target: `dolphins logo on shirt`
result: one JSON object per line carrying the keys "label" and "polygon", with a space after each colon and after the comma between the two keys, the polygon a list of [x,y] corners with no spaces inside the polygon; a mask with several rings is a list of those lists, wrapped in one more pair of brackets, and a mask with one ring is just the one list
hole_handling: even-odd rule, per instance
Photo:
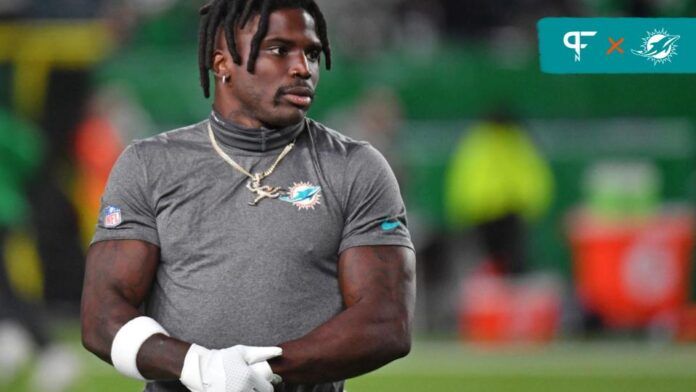
{"label": "dolphins logo on shirt", "polygon": [[301,210],[306,209],[313,209],[316,205],[320,204],[321,192],[321,187],[313,185],[307,182],[301,182],[299,183],[294,183],[285,196],[281,196],[279,200],[291,203]]}

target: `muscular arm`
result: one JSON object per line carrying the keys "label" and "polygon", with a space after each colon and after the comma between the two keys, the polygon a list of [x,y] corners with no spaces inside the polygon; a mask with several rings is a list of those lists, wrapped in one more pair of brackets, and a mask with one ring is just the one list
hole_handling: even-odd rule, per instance
{"label": "muscular arm", "polygon": [[313,383],[334,381],[350,378],[371,371],[407,354],[410,350],[411,330],[415,298],[415,256],[410,249],[398,246],[365,246],[350,248],[341,253],[339,260],[339,282],[346,309],[302,338],[281,344],[283,356],[269,361],[273,371],[289,383]]}
{"label": "muscular arm", "polygon": [[[151,287],[159,261],[159,248],[146,242],[133,240],[113,240],[95,243],[88,251],[81,310],[82,334],[83,346],[105,361],[111,363],[110,352],[112,342],[116,334],[123,325],[132,319],[142,315],[138,309]],[[170,380],[178,379],[186,353],[190,344],[158,334],[151,337],[145,342],[138,353],[137,362],[141,374],[148,379]]]}

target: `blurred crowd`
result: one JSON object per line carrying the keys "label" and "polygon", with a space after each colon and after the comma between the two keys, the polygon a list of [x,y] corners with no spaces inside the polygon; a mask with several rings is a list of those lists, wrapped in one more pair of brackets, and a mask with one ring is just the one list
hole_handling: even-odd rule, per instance
{"label": "blurred crowd", "polygon": [[[319,4],[331,22],[332,35],[338,46],[348,53],[355,53],[380,49],[387,45],[426,46],[440,39],[452,39],[475,40],[494,38],[513,29],[529,39],[534,40],[534,27],[537,20],[543,17],[562,16],[581,16],[682,17],[696,14],[696,5],[690,0],[565,0],[558,1],[542,0],[527,0],[514,2],[475,0],[470,1],[438,0],[425,2],[412,0],[357,0],[349,2],[337,0],[319,0]],[[174,8],[198,9],[204,1],[180,0],[121,0],[113,1],[91,0],[4,0],[0,5],[0,18],[6,19],[47,18],[111,18],[126,23],[134,23],[138,18],[155,16]]]}
{"label": "blurred crowd", "polygon": [[[676,207],[661,196],[663,177],[684,188],[693,187],[693,170],[672,170],[694,162],[694,148],[679,156],[677,167],[646,155],[597,160],[572,172],[574,190],[558,182],[566,157],[549,157],[554,136],[574,127],[584,131],[595,125],[535,123],[517,106],[499,96],[476,115],[461,119],[445,143],[447,156],[426,157],[444,163],[444,170],[427,172],[428,163],[418,165],[403,142],[414,138],[416,123],[402,101],[401,92],[384,80],[353,94],[353,99],[324,113],[324,122],[348,135],[371,142],[390,162],[406,195],[417,194],[422,184],[436,185],[444,221],[433,224],[418,207],[408,212],[419,255],[419,329],[425,333],[455,332],[465,339],[484,341],[549,341],[566,331],[613,329],[649,330],[662,337],[694,340],[695,321],[689,299],[693,233],[692,208],[685,189]],[[125,87],[96,81],[95,74],[104,61],[128,46],[138,26],[167,17],[171,25],[159,42],[189,41],[196,35],[197,10],[202,0],[1,0],[0,5],[0,205],[0,347],[13,347],[14,356],[0,358],[0,386],[30,354],[32,346],[46,359],[40,374],[71,375],[72,354],[52,343],[50,328],[56,314],[77,315],[84,257],[97,218],[99,198],[112,165],[127,143],[171,124],[157,124],[152,115]],[[385,51],[405,51],[414,59],[439,55],[438,46],[453,42],[495,46],[506,40],[527,48],[536,42],[536,20],[550,16],[696,16],[696,2],[688,0],[540,0],[508,1],[318,0],[329,22],[333,45],[348,62],[381,56]],[[553,214],[548,242],[564,241],[572,260],[554,260],[572,267],[540,269],[530,249],[539,246],[537,226]],[[679,145],[696,148],[693,123],[687,122]],[[554,200],[576,191],[582,194],[573,208],[560,208]],[[61,383],[48,384],[39,377],[35,382],[39,391],[60,391]],[[427,140],[446,137],[439,124],[431,123]],[[609,130],[608,135],[639,127],[629,121]],[[683,129],[668,122],[656,123],[654,129]]]}

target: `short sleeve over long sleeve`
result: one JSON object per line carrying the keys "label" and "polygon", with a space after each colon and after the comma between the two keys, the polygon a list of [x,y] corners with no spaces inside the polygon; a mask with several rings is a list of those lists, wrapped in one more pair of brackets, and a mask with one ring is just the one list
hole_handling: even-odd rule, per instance
{"label": "short sleeve over long sleeve", "polygon": [[108,240],[132,239],[145,241],[158,246],[160,245],[151,193],[149,188],[146,167],[138,153],[137,144],[132,144],[123,151],[112,169],[104,192],[102,196],[99,217],[92,243]]}
{"label": "short sleeve over long sleeve", "polygon": [[397,245],[414,249],[407,226],[406,211],[400,192],[399,185],[392,171],[384,157],[374,148],[367,143],[358,147],[348,156],[343,188],[345,221],[339,253],[348,248],[357,246],[378,245]]}

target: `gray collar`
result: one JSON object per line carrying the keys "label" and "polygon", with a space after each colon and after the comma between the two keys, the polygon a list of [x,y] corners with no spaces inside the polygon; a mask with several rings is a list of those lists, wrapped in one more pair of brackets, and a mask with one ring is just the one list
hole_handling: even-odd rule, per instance
{"label": "gray collar", "polygon": [[259,128],[247,128],[223,119],[216,111],[212,111],[209,119],[216,139],[224,145],[249,151],[262,152],[276,149],[287,145],[297,138],[305,128],[305,120],[287,127],[277,129]]}

